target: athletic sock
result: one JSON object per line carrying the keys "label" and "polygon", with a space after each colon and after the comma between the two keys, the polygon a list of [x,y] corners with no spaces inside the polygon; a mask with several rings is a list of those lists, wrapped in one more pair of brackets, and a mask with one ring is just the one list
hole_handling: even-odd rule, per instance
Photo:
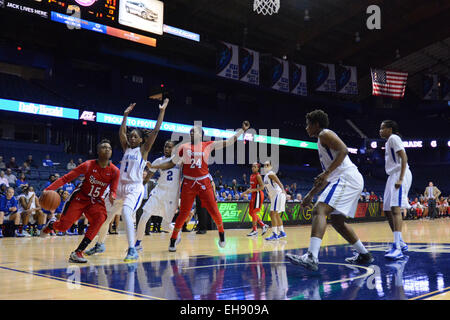
{"label": "athletic sock", "polygon": [[278,234],[278,227],[276,226],[274,227],[272,227],[273,232],[276,234]]}
{"label": "athletic sock", "polygon": [[311,237],[310,240],[310,245],[308,250],[310,251],[315,258],[318,258],[318,255],[320,248],[322,240],[322,239],[315,237]]}
{"label": "athletic sock", "polygon": [[400,248],[401,234],[401,232],[397,231],[392,232],[394,233],[394,242],[397,248]]}
{"label": "athletic sock", "polygon": [[76,250],[74,251],[78,252],[82,252],[86,249],[89,244],[90,244],[91,240],[86,237],[83,238],[83,239]]}
{"label": "athletic sock", "polygon": [[283,225],[282,225],[277,228],[281,231],[279,232],[284,232],[284,228]]}
{"label": "athletic sock", "polygon": [[171,239],[177,239],[179,231],[178,231],[174,229],[171,236]]}
{"label": "athletic sock", "polygon": [[355,250],[359,253],[364,254],[368,253],[368,251],[364,246],[360,240],[359,240],[352,245]]}

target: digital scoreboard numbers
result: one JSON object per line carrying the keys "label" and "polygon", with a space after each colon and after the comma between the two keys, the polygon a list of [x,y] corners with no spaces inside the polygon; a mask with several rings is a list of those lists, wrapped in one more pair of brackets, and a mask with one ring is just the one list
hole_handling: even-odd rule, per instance
{"label": "digital scoreboard numbers", "polygon": [[70,0],[66,1],[52,0],[46,0],[49,10],[67,14],[71,14],[76,6],[80,9],[80,18],[86,20],[104,23],[107,24],[110,22],[116,22],[118,15],[118,0]]}

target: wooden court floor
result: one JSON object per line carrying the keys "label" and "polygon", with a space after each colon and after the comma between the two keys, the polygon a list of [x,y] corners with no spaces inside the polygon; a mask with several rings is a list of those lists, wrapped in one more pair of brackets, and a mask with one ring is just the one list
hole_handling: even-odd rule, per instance
{"label": "wooden court floor", "polygon": [[0,238],[0,299],[79,299],[83,300],[146,299],[166,300],[195,299],[257,300],[294,299],[429,299],[450,300],[450,219],[404,221],[403,239],[410,245],[404,261],[391,262],[384,258],[384,251],[393,238],[387,222],[356,223],[352,225],[362,241],[374,255],[376,261],[370,266],[353,267],[346,264],[344,259],[352,255],[352,248],[329,226],[321,245],[319,275],[313,275],[299,267],[290,264],[283,256],[288,252],[302,253],[309,244],[310,226],[286,226],[287,239],[267,243],[261,235],[250,238],[246,236],[248,229],[226,229],[227,246],[222,249],[217,246],[218,236],[216,231],[209,231],[204,235],[198,235],[194,232],[184,233],[175,253],[168,252],[169,233],[153,234],[145,237],[143,243],[144,249],[137,263],[128,264],[123,262],[127,245],[125,234],[109,235],[106,241],[106,252],[90,257],[88,264],[71,264],[67,262],[68,256],[81,240],[81,236],[72,236],[40,238]]}

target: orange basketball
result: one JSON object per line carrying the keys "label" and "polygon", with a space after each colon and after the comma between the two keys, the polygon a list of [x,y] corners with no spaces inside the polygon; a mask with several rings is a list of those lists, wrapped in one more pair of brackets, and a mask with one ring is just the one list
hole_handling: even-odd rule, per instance
{"label": "orange basketball", "polygon": [[61,200],[60,195],[56,192],[52,190],[47,190],[49,191],[43,191],[39,199],[40,206],[44,209],[50,211],[56,210],[60,204]]}

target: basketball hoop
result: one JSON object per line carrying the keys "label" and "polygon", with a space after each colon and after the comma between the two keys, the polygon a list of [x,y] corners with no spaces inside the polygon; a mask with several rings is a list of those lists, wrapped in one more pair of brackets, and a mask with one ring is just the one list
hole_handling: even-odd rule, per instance
{"label": "basketball hoop", "polygon": [[277,13],[280,7],[280,0],[254,0],[254,3],[253,10],[257,12],[257,14],[270,15]]}

